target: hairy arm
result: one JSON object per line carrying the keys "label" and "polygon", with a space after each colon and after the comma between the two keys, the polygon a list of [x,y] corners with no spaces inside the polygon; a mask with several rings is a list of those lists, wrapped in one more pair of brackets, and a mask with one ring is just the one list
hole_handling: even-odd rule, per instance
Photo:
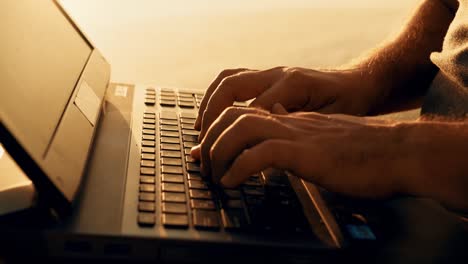
{"label": "hairy arm", "polygon": [[444,37],[458,7],[458,0],[426,0],[421,3],[408,23],[397,37],[354,66],[361,72],[361,82],[368,91],[369,98],[370,114],[390,112],[401,105],[413,100],[424,93],[437,72],[437,68],[430,60],[430,53],[441,50]]}

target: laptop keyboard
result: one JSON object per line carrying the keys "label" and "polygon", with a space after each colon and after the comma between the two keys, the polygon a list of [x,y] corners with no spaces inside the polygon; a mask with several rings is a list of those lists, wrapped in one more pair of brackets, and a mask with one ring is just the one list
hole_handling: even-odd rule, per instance
{"label": "laptop keyboard", "polygon": [[[161,225],[166,228],[193,228],[202,230],[219,231],[240,231],[244,230],[283,231],[302,233],[308,231],[308,224],[302,212],[302,208],[284,173],[276,171],[267,179],[262,175],[254,175],[238,188],[230,189],[222,189],[201,175],[199,162],[191,158],[190,153],[191,148],[197,145],[199,132],[193,129],[196,116],[193,112],[183,112],[184,108],[191,109],[198,108],[203,94],[162,90],[159,96],[159,104],[162,111],[155,111],[148,106],[143,115],[138,206],[138,224],[143,227],[151,227],[157,225]],[[150,106],[156,104],[156,91],[149,87],[146,91],[145,104]],[[175,111],[176,105],[183,110],[179,113]],[[240,107],[244,103],[235,103]]]}

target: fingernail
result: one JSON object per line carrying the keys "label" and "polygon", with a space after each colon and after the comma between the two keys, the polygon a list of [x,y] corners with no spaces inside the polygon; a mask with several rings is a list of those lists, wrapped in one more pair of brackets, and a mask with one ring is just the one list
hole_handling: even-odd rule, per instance
{"label": "fingernail", "polygon": [[201,144],[197,145],[191,148],[191,149],[190,153],[191,157],[198,159],[200,159],[200,153],[201,145],[199,145]]}
{"label": "fingernail", "polygon": [[272,111],[270,111],[274,114],[288,114],[287,110],[283,107],[283,105],[279,103],[275,103],[272,107]]}

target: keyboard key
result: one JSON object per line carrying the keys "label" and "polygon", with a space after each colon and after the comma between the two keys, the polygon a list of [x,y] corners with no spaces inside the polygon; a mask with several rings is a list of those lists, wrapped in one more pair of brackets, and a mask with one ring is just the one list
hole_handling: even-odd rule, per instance
{"label": "keyboard key", "polygon": [[212,200],[207,200],[191,199],[190,201],[190,205],[192,209],[199,209],[210,210],[214,210],[216,209],[215,204]]}
{"label": "keyboard key", "polygon": [[138,220],[137,220],[139,225],[142,226],[153,226],[155,223],[155,215],[152,213],[139,213],[138,216]]}
{"label": "keyboard key", "polygon": [[151,135],[155,135],[155,130],[153,129],[143,129],[142,132],[142,134]]}
{"label": "keyboard key", "polygon": [[195,159],[190,156],[192,155],[185,155],[186,162],[189,163],[198,163],[198,160]]}
{"label": "keyboard key", "polygon": [[197,136],[189,135],[183,135],[183,141],[186,142],[193,142],[198,143],[198,138]]}
{"label": "keyboard key", "polygon": [[178,192],[182,193],[185,192],[185,186],[184,184],[172,183],[163,183],[162,186],[162,190],[165,192]]}
{"label": "keyboard key", "polygon": [[141,167],[140,170],[140,174],[145,175],[155,175],[155,169],[153,168]]}
{"label": "keyboard key", "polygon": [[200,132],[195,130],[193,130],[183,129],[182,132],[183,135],[188,135],[199,136]]}
{"label": "keyboard key", "polygon": [[172,144],[166,143],[162,143],[161,146],[161,150],[165,150],[180,151],[180,145],[178,144]]}
{"label": "keyboard key", "polygon": [[208,188],[207,184],[205,182],[194,180],[189,180],[189,188],[192,189],[196,189],[207,190]]}
{"label": "keyboard key", "polygon": [[138,206],[138,210],[141,212],[154,212],[155,210],[155,204],[152,202],[139,202]]}
{"label": "keyboard key", "polygon": [[175,158],[179,158],[181,157],[181,153],[178,151],[161,151],[161,157]]}
{"label": "keyboard key", "polygon": [[154,141],[144,140],[142,142],[142,146],[147,147],[153,147],[155,146],[155,142]]}
{"label": "keyboard key", "polygon": [[154,141],[155,140],[155,136],[153,135],[149,135],[143,134],[142,137],[143,140],[153,140]]}
{"label": "keyboard key", "polygon": [[179,127],[178,126],[168,125],[161,125],[160,128],[162,131],[179,131]]}
{"label": "keyboard key", "polygon": [[152,124],[143,124],[143,129],[154,129],[152,130],[156,129],[156,125]]}
{"label": "keyboard key", "polygon": [[181,126],[182,129],[195,130],[194,127],[194,125],[192,124],[188,124],[182,123]]}
{"label": "keyboard key", "polygon": [[178,144],[180,143],[180,139],[179,138],[171,137],[161,137],[161,143],[165,143]]}
{"label": "keyboard key", "polygon": [[153,105],[157,102],[153,99],[148,99],[146,98],[144,102],[146,105]]}
{"label": "keyboard key", "polygon": [[186,148],[190,148],[194,147],[198,145],[198,143],[194,142],[184,142],[183,144],[185,149]]}
{"label": "keyboard key", "polygon": [[155,113],[144,113],[143,116],[144,119],[155,119]]}
{"label": "keyboard key", "polygon": [[190,155],[191,151],[191,148],[184,148],[184,154],[186,155]]}
{"label": "keyboard key", "polygon": [[176,98],[175,95],[171,94],[161,94],[160,99],[160,100],[167,101],[175,101]]}
{"label": "keyboard key", "polygon": [[155,119],[154,118],[152,119],[144,118],[143,121],[144,124],[150,124],[154,125],[155,123]]}
{"label": "keyboard key", "polygon": [[159,123],[162,125],[170,125],[177,126],[178,124],[177,120],[169,120],[161,119]]}
{"label": "keyboard key", "polygon": [[185,203],[186,201],[186,197],[185,193],[164,192],[163,192],[162,195],[162,201],[170,202],[174,202]]}
{"label": "keyboard key", "polygon": [[191,189],[190,191],[189,189],[189,194],[190,198],[197,199],[205,199],[210,200],[212,199],[212,195],[211,191],[205,190],[199,190]]}
{"label": "keyboard key", "polygon": [[161,106],[174,107],[175,107],[176,104],[175,101],[169,100],[162,100],[162,99],[161,97],[160,104]]}
{"label": "keyboard key", "polygon": [[141,149],[142,153],[155,153],[155,148],[153,147],[142,147]]}
{"label": "keyboard key", "polygon": [[173,112],[166,112],[162,111],[164,112],[160,112],[159,117],[160,115],[160,119],[173,120],[177,120],[177,113]]}
{"label": "keyboard key", "polygon": [[181,112],[180,115],[181,118],[190,118],[195,119],[197,118],[197,114],[196,113],[186,112]]}
{"label": "keyboard key", "polygon": [[151,176],[140,176],[140,183],[144,183],[153,184],[155,183],[155,178]]}
{"label": "keyboard key", "polygon": [[140,184],[139,188],[140,192],[144,192],[153,193],[155,192],[155,186],[152,184]]}
{"label": "keyboard key", "polygon": [[155,162],[151,160],[141,160],[141,164],[139,164],[143,167],[150,167],[154,168],[155,166]]}
{"label": "keyboard key", "polygon": [[179,174],[183,174],[183,170],[182,167],[174,166],[169,166],[163,165],[161,168],[162,173]]}
{"label": "keyboard key", "polygon": [[155,154],[143,153],[141,155],[141,159],[148,160],[155,160]]}
{"label": "keyboard key", "polygon": [[155,94],[150,93],[146,93],[145,98],[145,100],[153,100],[153,102],[156,98]]}
{"label": "keyboard key", "polygon": [[219,222],[218,215],[216,211],[202,210],[194,210],[193,213],[193,222],[195,227],[201,229],[215,229],[219,228]]}
{"label": "keyboard key", "polygon": [[240,199],[241,195],[241,194],[240,190],[234,189],[224,189],[224,195],[230,199]]}
{"label": "keyboard key", "polygon": [[200,166],[198,164],[194,163],[186,163],[186,167],[188,172],[200,172]]}
{"label": "keyboard key", "polygon": [[179,101],[178,103],[179,107],[184,108],[195,108],[195,104],[193,103],[191,103]]}
{"label": "keyboard key", "polygon": [[222,223],[224,228],[228,230],[236,230],[247,227],[248,226],[248,222],[246,217],[244,211],[240,209],[222,209],[220,213],[221,213],[221,217]]}
{"label": "keyboard key", "polygon": [[249,196],[264,196],[264,189],[262,188],[255,188],[247,187],[248,186],[244,187],[244,193]]}
{"label": "keyboard key", "polygon": [[186,228],[188,227],[188,216],[184,214],[176,214],[164,213],[162,217],[162,221],[163,225],[167,227]]}
{"label": "keyboard key", "polygon": [[151,202],[155,201],[155,194],[153,193],[145,193],[141,192],[143,193],[139,193],[139,200],[142,201],[146,201]]}
{"label": "keyboard key", "polygon": [[177,131],[160,131],[160,135],[163,137],[170,137],[179,138],[179,132]]}
{"label": "keyboard key", "polygon": [[237,199],[230,199],[228,200],[223,202],[223,207],[228,208],[235,209],[239,209],[243,208],[243,205],[241,200]]}
{"label": "keyboard key", "polygon": [[187,214],[187,209],[186,204],[182,203],[163,202],[162,205],[162,212],[167,213]]}
{"label": "keyboard key", "polygon": [[187,118],[180,118],[180,122],[183,124],[189,124],[193,126],[195,124],[195,120],[197,119]]}
{"label": "keyboard key", "polygon": [[187,173],[187,178],[190,180],[196,180],[200,181],[203,180],[203,179],[200,173]]}
{"label": "keyboard key", "polygon": [[161,164],[164,165],[181,166],[182,166],[182,159],[178,158],[163,158],[165,157],[161,158]]}
{"label": "keyboard key", "polygon": [[184,182],[183,175],[169,174],[162,174],[162,182],[177,183],[182,183]]}

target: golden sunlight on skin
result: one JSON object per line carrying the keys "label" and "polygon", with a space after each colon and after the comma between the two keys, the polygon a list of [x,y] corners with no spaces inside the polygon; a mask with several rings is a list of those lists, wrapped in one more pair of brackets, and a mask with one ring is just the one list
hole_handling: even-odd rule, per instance
{"label": "golden sunlight on skin", "polygon": [[63,0],[62,3],[86,34],[112,65],[113,81],[144,83],[190,88],[205,89],[220,70],[227,68],[240,67],[263,69],[280,65],[310,67],[331,67],[343,64],[384,40],[393,32],[397,32],[418,0],[399,0],[395,1],[373,0],[322,0],[318,1],[302,0],[217,1],[205,0],[181,1],[144,0],[140,1],[86,0],[77,1]]}

